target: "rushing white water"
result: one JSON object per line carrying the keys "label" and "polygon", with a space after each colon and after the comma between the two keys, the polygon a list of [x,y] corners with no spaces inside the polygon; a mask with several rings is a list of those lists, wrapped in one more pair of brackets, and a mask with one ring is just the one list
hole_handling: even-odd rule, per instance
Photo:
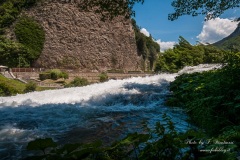
{"label": "rushing white water", "polygon": [[[138,77],[121,80],[113,80],[103,83],[95,84],[83,87],[68,88],[64,89],[36,92],[9,97],[0,97],[0,156],[3,159],[19,159],[26,153],[25,149],[27,142],[39,137],[51,137],[60,142],[77,142],[95,139],[101,139],[107,142],[117,137],[125,135],[132,132],[140,130],[142,121],[148,121],[149,127],[153,127],[155,123],[162,120],[161,115],[165,113],[170,116],[179,131],[185,131],[189,125],[186,121],[186,116],[182,110],[177,108],[168,108],[163,105],[164,100],[169,93],[168,89],[169,83],[179,74],[161,74],[148,77]],[[212,69],[219,66],[205,66],[201,66],[184,68],[184,73],[189,72],[200,71]]]}

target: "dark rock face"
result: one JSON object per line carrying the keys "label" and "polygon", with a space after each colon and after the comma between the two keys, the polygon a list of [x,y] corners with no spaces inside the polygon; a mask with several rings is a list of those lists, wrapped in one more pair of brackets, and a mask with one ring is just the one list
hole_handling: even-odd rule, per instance
{"label": "dark rock face", "polygon": [[131,21],[127,20],[122,17],[118,17],[111,21],[101,21],[101,16],[91,12],[81,12],[76,4],[78,2],[70,3],[66,3],[50,1],[44,3],[40,3],[35,7],[25,12],[25,14],[32,16],[42,25],[45,31],[45,42],[43,51],[41,55],[34,65],[35,67],[54,68],[65,68],[78,69],[82,71],[104,71],[112,69],[118,69],[126,71],[133,70],[141,70],[141,57],[138,56],[134,32],[132,28]]}

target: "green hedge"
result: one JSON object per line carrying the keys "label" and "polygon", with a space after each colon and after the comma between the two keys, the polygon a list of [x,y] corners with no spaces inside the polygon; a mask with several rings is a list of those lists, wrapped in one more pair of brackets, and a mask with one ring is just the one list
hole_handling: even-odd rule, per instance
{"label": "green hedge", "polygon": [[60,78],[68,79],[69,76],[67,75],[69,74],[58,69],[52,69],[52,70],[45,72],[39,74],[39,79],[42,80],[49,79],[56,80]]}

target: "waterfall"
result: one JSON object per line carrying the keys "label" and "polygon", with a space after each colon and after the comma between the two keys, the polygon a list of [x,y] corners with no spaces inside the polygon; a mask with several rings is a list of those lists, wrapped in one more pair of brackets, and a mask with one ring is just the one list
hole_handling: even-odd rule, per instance
{"label": "waterfall", "polygon": [[148,123],[150,128],[154,127],[155,123],[162,120],[162,115],[165,113],[173,120],[178,131],[184,131],[188,129],[187,117],[183,110],[176,108],[171,108],[164,106],[165,97],[170,94],[168,88],[170,82],[174,80],[177,75],[190,72],[196,72],[212,69],[219,68],[219,65],[202,65],[198,66],[185,68],[177,74],[162,74],[145,77],[137,77],[121,80],[113,80],[103,83],[98,83],[82,87],[67,88],[63,89],[35,92],[8,97],[0,97],[0,157],[7,159],[20,159],[26,152],[26,144],[30,141],[40,137],[50,137],[59,142],[78,142],[96,139],[101,139],[104,141],[109,142],[118,137],[122,137],[128,133],[132,133],[141,129],[141,124],[144,120]]}

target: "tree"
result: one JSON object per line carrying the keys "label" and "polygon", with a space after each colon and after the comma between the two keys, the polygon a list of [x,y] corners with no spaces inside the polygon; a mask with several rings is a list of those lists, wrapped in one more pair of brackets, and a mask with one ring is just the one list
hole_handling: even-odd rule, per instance
{"label": "tree", "polygon": [[178,19],[180,16],[187,15],[197,16],[200,15],[206,15],[206,20],[213,19],[220,16],[220,15],[224,13],[224,11],[229,10],[227,9],[238,8],[240,5],[240,0],[227,0],[229,1],[223,0],[175,0],[172,2],[172,6],[174,7],[175,12],[171,14],[168,15],[168,19],[173,21],[174,20]]}
{"label": "tree", "polygon": [[137,3],[142,3],[145,1],[143,0],[81,0],[78,5],[80,9],[84,10],[86,11],[91,10],[94,8],[96,13],[98,13],[102,15],[102,19],[112,19],[117,16],[121,15],[127,17],[125,18],[130,18],[130,17],[135,15],[135,11],[133,9],[134,4]]}
{"label": "tree", "polygon": [[[175,12],[171,14],[168,15],[168,19],[171,20],[175,20],[179,18],[180,16],[185,15],[193,15],[191,16],[206,15],[206,20],[218,17],[225,11],[232,8],[238,8],[240,5],[240,0],[227,0],[229,1],[223,0],[175,0],[171,3],[174,8]],[[139,3],[144,3],[144,0],[81,0],[79,6],[81,9],[86,10],[90,10],[93,8],[97,8],[96,12],[101,14],[105,20],[105,18],[113,18],[119,15],[123,15],[128,18],[135,15],[135,11],[133,9],[134,4]]]}

